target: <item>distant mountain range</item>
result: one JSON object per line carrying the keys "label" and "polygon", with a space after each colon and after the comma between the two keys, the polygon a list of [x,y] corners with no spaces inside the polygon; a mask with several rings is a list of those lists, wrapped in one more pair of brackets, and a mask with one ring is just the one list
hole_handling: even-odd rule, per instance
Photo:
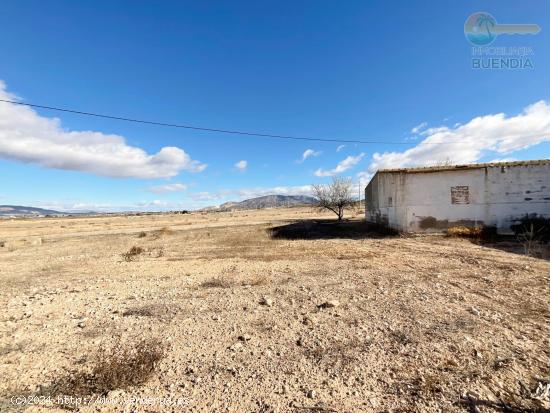
{"label": "distant mountain range", "polygon": [[238,202],[227,202],[218,206],[214,206],[202,208],[201,211],[223,211],[234,210],[257,209],[279,207],[286,207],[304,205],[312,205],[316,203],[316,199],[310,196],[294,195],[269,195],[249,199]]}
{"label": "distant mountain range", "polygon": [[46,209],[33,207],[22,206],[6,205],[0,205],[0,216],[25,216],[48,215],[65,215],[66,213],[61,212],[53,210]]}
{"label": "distant mountain range", "polygon": [[[292,195],[269,195],[249,199],[238,202],[227,202],[218,206],[211,206],[200,209],[200,211],[218,211],[239,210],[258,209],[280,207],[288,207],[304,205],[312,205],[316,203],[316,199],[310,196]],[[8,205],[0,205],[0,217],[21,216],[31,216],[60,215],[81,215],[96,214],[92,211],[84,211],[72,212],[68,211],[62,212],[54,210],[26,206]]]}

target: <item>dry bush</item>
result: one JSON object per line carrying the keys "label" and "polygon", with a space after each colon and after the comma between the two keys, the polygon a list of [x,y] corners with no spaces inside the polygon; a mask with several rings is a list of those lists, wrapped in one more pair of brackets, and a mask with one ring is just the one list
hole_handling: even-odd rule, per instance
{"label": "dry bush", "polygon": [[514,232],[517,238],[523,238],[527,237],[533,239],[535,239],[541,243],[545,243],[550,242],[550,218],[545,218],[536,214],[529,214],[521,219],[519,223],[511,226],[511,228]]}
{"label": "dry bush", "polygon": [[123,259],[128,262],[134,261],[138,256],[144,252],[145,252],[144,248],[138,246],[134,246],[127,252],[122,254]]}
{"label": "dry bush", "polygon": [[138,233],[138,238],[143,238],[147,236],[147,233],[143,231],[142,231]]}
{"label": "dry bush", "polygon": [[167,226],[166,226],[162,228],[158,231],[158,233],[159,235],[164,236],[172,235],[174,234],[174,230]]}
{"label": "dry bush", "polygon": [[458,226],[453,226],[448,228],[446,232],[446,236],[450,237],[463,238],[473,239],[481,241],[494,241],[496,238],[497,232],[495,227],[491,226],[479,226],[469,227],[460,225]]}
{"label": "dry bush", "polygon": [[156,247],[148,248],[148,255],[154,258],[159,258],[164,256],[165,252],[164,247],[162,246],[158,247]]}
{"label": "dry bush", "polygon": [[122,316],[126,317],[130,316],[153,317],[161,319],[170,319],[174,317],[177,313],[179,309],[177,306],[162,304],[154,303],[156,304],[148,304],[140,306],[131,307],[122,312]]}
{"label": "dry bush", "polygon": [[229,288],[233,285],[226,277],[222,276],[217,276],[204,281],[200,284],[200,287],[205,288]]}
{"label": "dry bush", "polygon": [[447,236],[452,237],[471,238],[479,236],[481,232],[481,227],[474,227],[458,226],[454,226],[447,229],[446,234]]}
{"label": "dry bush", "polygon": [[352,338],[344,342],[335,342],[323,347],[319,346],[312,348],[305,347],[305,356],[315,362],[315,364],[342,372],[352,369],[355,364],[364,357],[364,353],[369,351],[372,342],[370,339],[364,340],[357,338]]}
{"label": "dry bush", "polygon": [[164,357],[165,349],[162,343],[157,339],[143,339],[137,342],[122,344],[118,342],[111,347],[101,346],[92,357],[89,370],[83,371],[67,371],[63,377],[54,380],[46,393],[52,396],[65,396],[82,397],[94,395],[104,395],[113,390],[122,389],[143,384],[151,377],[160,360]]}
{"label": "dry bush", "polygon": [[259,286],[263,285],[267,285],[271,283],[271,279],[268,277],[264,275],[254,275],[242,282],[242,285]]}

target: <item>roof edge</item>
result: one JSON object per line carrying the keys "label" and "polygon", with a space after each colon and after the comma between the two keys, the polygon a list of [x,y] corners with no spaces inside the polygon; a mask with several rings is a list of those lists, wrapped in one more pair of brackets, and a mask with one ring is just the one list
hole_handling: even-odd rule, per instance
{"label": "roof edge", "polygon": [[448,165],[442,166],[419,167],[407,168],[398,168],[380,169],[375,173],[426,173],[444,171],[453,171],[485,168],[494,167],[504,167],[542,165],[550,165],[550,159],[542,159],[540,160],[514,161],[504,162],[475,163],[471,164]]}

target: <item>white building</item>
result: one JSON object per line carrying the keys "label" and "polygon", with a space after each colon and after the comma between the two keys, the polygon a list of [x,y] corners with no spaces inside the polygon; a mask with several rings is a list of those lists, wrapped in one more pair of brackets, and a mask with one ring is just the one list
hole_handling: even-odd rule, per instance
{"label": "white building", "polygon": [[366,220],[384,224],[401,231],[410,232],[420,232],[439,231],[455,225],[473,226],[496,226],[499,233],[511,233],[511,227],[527,214],[537,214],[550,219],[550,159],[546,160],[490,163],[481,164],[378,170],[365,189],[366,209]]}

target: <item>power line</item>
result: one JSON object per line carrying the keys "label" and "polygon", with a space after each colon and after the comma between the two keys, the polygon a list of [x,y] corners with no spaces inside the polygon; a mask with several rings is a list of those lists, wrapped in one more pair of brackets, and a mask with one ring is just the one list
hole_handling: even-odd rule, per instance
{"label": "power line", "polygon": [[[327,142],[347,143],[370,144],[405,145],[411,145],[415,142],[383,141],[369,140],[335,139],[282,135],[243,131],[201,127],[182,124],[169,123],[117,116],[81,111],[77,110],[36,104],[0,99],[1,102],[31,107],[82,115],[121,121],[167,127],[187,129],[201,131],[250,136],[256,137],[295,140]],[[423,143],[436,145],[441,144],[448,144],[461,143],[460,142],[427,142]]]}

